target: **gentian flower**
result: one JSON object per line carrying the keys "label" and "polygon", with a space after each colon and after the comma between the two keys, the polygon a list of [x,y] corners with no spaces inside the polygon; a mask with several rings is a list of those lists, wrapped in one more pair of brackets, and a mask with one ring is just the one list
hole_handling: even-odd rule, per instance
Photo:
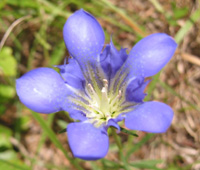
{"label": "gentian flower", "polygon": [[129,54],[126,53],[126,49],[123,48],[118,51],[115,47],[112,41],[104,47],[105,36],[102,28],[95,18],[90,14],[81,9],[77,11],[69,17],[64,26],[63,35],[66,46],[72,58],[70,59],[68,64],[56,66],[60,69],[60,74],[50,68],[37,68],[27,73],[16,81],[16,85],[17,93],[22,103],[34,111],[42,113],[51,113],[63,110],[68,112],[71,117],[77,121],[69,124],[67,128],[68,139],[70,147],[74,156],[86,160],[96,160],[104,157],[108,153],[109,142],[107,130],[111,125],[120,130],[118,122],[124,120],[127,128],[133,130],[138,130],[155,133],[162,133],[166,131],[170,125],[173,117],[173,111],[168,105],[155,101],[143,102],[145,95],[143,91],[149,82],[144,78],[152,76],[159,72],[173,56],[177,45],[171,37],[163,33],[155,33],[144,38],[133,47]]}

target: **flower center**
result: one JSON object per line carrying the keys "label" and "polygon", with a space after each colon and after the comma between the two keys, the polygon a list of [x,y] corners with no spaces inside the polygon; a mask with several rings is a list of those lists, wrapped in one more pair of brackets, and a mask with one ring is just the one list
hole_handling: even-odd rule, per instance
{"label": "flower center", "polygon": [[103,124],[107,124],[110,119],[114,119],[120,115],[121,113],[125,113],[130,111],[133,110],[134,103],[127,102],[125,97],[127,82],[123,80],[125,80],[127,74],[125,73],[121,73],[120,71],[116,74],[114,78],[110,79],[110,81],[108,81],[100,68],[99,67],[96,71],[90,68],[87,69],[87,74],[84,75],[86,80],[85,92],[76,92],[76,96],[70,97],[70,102],[71,100],[75,109],[83,112],[90,122],[94,124],[94,126],[98,127],[102,125]]}
{"label": "flower center", "polygon": [[89,106],[98,116],[99,114],[98,118],[102,119],[102,121],[107,121],[110,119],[115,117],[116,116],[115,112],[116,114],[117,106],[117,102],[119,102],[122,96],[121,91],[120,89],[118,95],[113,98],[112,97],[108,92],[108,81],[107,79],[103,79],[103,86],[101,90],[101,95],[98,95],[91,84],[89,83],[87,86],[90,95],[92,99],[90,103],[89,102]]}

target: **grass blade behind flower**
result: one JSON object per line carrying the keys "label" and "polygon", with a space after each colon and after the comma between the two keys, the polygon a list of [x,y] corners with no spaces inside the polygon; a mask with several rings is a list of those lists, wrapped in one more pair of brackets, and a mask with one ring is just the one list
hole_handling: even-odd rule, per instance
{"label": "grass blade behind flower", "polygon": [[32,112],[32,115],[35,119],[40,125],[44,131],[48,136],[54,145],[61,150],[67,159],[72,163],[75,168],[76,166],[76,169],[80,170],[84,170],[83,169],[79,164],[77,160],[78,159],[71,158],[68,153],[67,150],[66,150],[58,139],[55,133],[49,128],[47,124],[38,113]]}

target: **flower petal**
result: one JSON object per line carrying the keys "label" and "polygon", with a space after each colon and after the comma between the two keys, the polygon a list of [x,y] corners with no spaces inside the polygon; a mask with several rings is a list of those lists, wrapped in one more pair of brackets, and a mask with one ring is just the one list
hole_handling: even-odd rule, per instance
{"label": "flower petal", "polygon": [[77,110],[72,110],[71,108],[70,112],[68,108],[66,111],[68,111],[69,114],[72,119],[82,121],[88,120],[87,119],[86,115],[82,112]]}
{"label": "flower petal", "polygon": [[69,59],[68,61],[69,63],[67,64],[55,66],[58,67],[60,70],[61,75],[65,81],[65,83],[66,83],[74,88],[81,90],[83,90],[85,86],[85,79],[83,75],[82,71],[79,65],[75,59]]}
{"label": "flower petal", "polygon": [[142,104],[137,106],[136,109],[126,115],[125,122],[126,127],[133,130],[139,130],[147,132],[158,133],[162,133],[166,131],[170,125],[173,118],[173,110],[167,105],[163,103],[157,102],[146,102]]}
{"label": "flower petal", "polygon": [[134,102],[138,103],[142,102],[144,98],[147,95],[144,92],[144,90],[149,82],[149,81],[144,82],[144,79],[141,77],[135,77],[137,78],[133,78],[132,82],[131,80],[126,89],[126,100],[130,102]]}
{"label": "flower petal", "polygon": [[152,76],[159,72],[168,62],[174,54],[175,51],[177,46],[176,42],[169,36],[167,34],[161,33],[155,33],[144,38],[135,45],[130,52],[129,56],[126,63],[130,70],[131,75],[147,77]]}
{"label": "flower petal", "polygon": [[106,127],[106,129],[110,127],[111,126],[113,126],[114,127],[120,131],[120,127],[117,123],[115,119],[110,119],[107,124]]}
{"label": "flower petal", "polygon": [[69,87],[68,91],[69,89],[69,94],[65,101],[64,103],[63,101],[62,110],[63,110],[69,113],[69,115],[72,119],[81,121],[85,121],[87,118],[83,110],[82,108],[81,110],[81,106],[79,109],[79,106],[75,103],[74,103],[73,99],[78,97],[76,95],[75,93],[77,93],[77,91],[73,89],[68,86]]}
{"label": "flower petal", "polygon": [[118,70],[119,70],[126,60],[128,56],[126,52],[126,49],[120,48],[122,49],[118,51],[115,47],[112,41],[112,39],[110,43],[110,44],[107,45],[102,53],[101,52],[100,59],[101,65],[108,78],[108,79],[113,78]]}
{"label": "flower petal", "polygon": [[16,87],[17,93],[22,103],[32,110],[36,112],[45,113],[52,113],[61,110],[62,103],[66,97],[67,95],[67,89],[63,80],[59,74],[54,70],[50,68],[38,68],[33,70],[32,70],[25,74],[20,78],[16,80]]}
{"label": "flower petal", "polygon": [[105,38],[104,33],[102,28],[98,22],[93,16],[82,9],[78,10],[74,14],[69,17],[64,26],[63,33],[65,43],[68,50],[71,56],[75,58],[78,61],[82,63],[87,63],[87,61],[96,59],[98,54],[100,53],[103,47]]}
{"label": "flower petal", "polygon": [[67,131],[69,143],[71,149],[74,156],[81,159],[88,160],[96,160],[102,158],[107,154],[109,146],[109,140],[107,134],[104,130],[96,128],[90,123],[82,123],[78,122],[80,123],[70,123],[67,128]]}

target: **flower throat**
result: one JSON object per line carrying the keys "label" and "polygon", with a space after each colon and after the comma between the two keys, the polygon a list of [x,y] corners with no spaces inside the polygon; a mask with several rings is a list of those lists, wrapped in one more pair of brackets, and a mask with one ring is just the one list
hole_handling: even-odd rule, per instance
{"label": "flower throat", "polygon": [[89,122],[94,124],[94,126],[98,127],[102,125],[106,125],[110,119],[114,119],[118,117],[121,113],[123,114],[132,110],[135,103],[127,102],[125,96],[127,84],[125,80],[128,74],[120,69],[113,78],[109,80],[104,77],[106,77],[100,65],[94,70],[91,66],[87,66],[87,71],[84,71],[84,75],[86,82],[84,92],[76,90],[74,96],[69,96],[70,100],[73,104],[73,108],[82,112],[87,117]]}

